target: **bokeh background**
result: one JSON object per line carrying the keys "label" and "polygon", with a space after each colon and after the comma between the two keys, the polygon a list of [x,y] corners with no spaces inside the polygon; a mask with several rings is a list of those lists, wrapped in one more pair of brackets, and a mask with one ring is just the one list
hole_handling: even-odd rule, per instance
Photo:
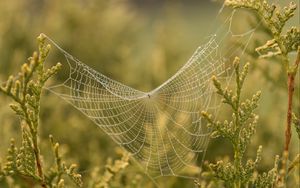
{"label": "bokeh background", "polygon": [[[141,90],[150,90],[159,85],[173,74],[186,62],[193,52],[211,31],[212,25],[223,3],[217,1],[143,0],[91,0],[87,1],[79,0],[12,0],[10,1],[0,1],[0,82],[5,81],[9,75],[15,73],[37,47],[36,37],[41,33],[45,33],[57,42],[65,49],[85,63],[102,73],[116,80]],[[116,159],[121,157],[118,146],[93,123],[72,107],[53,94],[45,92],[42,101],[41,127],[40,127],[42,151],[45,161],[52,157],[49,150],[48,134],[52,134],[61,145],[61,151],[65,160],[79,164],[79,171],[87,182],[95,168],[99,168],[100,172],[104,170],[106,162],[109,158]],[[260,117],[256,134],[246,155],[253,158],[259,145],[263,145],[263,159],[259,169],[264,170],[272,168],[274,156],[282,152],[284,140],[284,130],[287,101],[285,75],[280,72],[280,64],[275,61],[264,61],[253,58],[251,62],[251,70],[245,85],[244,96],[248,97],[258,90],[262,90],[262,98],[257,113]],[[10,138],[20,138],[20,128],[18,119],[9,108],[10,99],[0,95],[0,157],[5,156],[9,143]],[[210,141],[205,159],[212,162],[232,155],[232,148],[226,140],[221,138]],[[120,175],[121,179],[117,185],[128,185],[131,180],[136,180],[139,186],[153,187],[153,182],[138,168],[133,164]],[[160,178],[159,183],[164,187],[193,187],[193,181],[174,177]],[[293,128],[291,155],[299,152],[299,141]],[[299,75],[298,77],[295,98],[295,112],[300,113]],[[299,25],[299,10],[289,25]],[[245,24],[245,18],[236,23],[242,28]],[[269,38],[262,35],[259,40],[263,43]],[[224,113],[224,119],[228,117],[229,113]],[[295,58],[292,54],[291,59]]]}

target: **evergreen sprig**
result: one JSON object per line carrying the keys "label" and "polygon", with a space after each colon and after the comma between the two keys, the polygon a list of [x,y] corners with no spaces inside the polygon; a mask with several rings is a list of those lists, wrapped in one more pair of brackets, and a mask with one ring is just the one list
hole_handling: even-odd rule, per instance
{"label": "evergreen sprig", "polygon": [[110,159],[108,159],[104,173],[99,178],[99,171],[97,168],[96,170],[92,175],[92,180],[90,183],[89,187],[92,188],[107,188],[111,186],[111,183],[117,174],[118,174],[126,168],[129,164],[129,156],[130,154],[126,152],[123,152],[122,155],[123,155],[121,159],[113,161]]}
{"label": "evergreen sprig", "polygon": [[[264,45],[256,48],[256,50],[260,55],[261,58],[275,57],[279,58],[285,70],[283,73],[286,72],[288,86],[287,91],[288,96],[287,103],[288,104],[287,109],[286,121],[285,130],[285,142],[283,154],[282,169],[282,178],[279,180],[284,184],[288,177],[289,147],[291,140],[292,135],[291,128],[293,123],[296,128],[296,132],[299,129],[297,120],[293,120],[293,111],[294,93],[296,86],[295,81],[298,71],[299,73],[300,57],[300,27],[293,27],[289,28],[285,33],[283,29],[286,24],[294,15],[297,7],[296,3],[292,2],[286,7],[282,8],[278,5],[273,4],[271,5],[265,0],[225,0],[225,5],[226,5],[235,9],[244,8],[252,10],[256,13],[258,18],[265,24],[264,29],[272,39],[267,41]],[[291,62],[289,56],[290,52],[296,52],[297,56],[295,62]]]}
{"label": "evergreen sprig", "polygon": [[55,142],[52,135],[49,136],[49,137],[51,145],[52,145],[52,150],[54,155],[55,163],[46,174],[46,179],[48,184],[52,186],[54,188],[61,188],[65,187],[65,181],[63,178],[64,175],[68,176],[72,182],[76,184],[79,188],[83,186],[83,182],[81,176],[81,175],[76,172],[77,165],[73,164],[68,167],[62,159],[62,158],[59,153],[59,143]]}
{"label": "evergreen sprig", "polygon": [[290,3],[289,6],[285,7],[282,9],[278,6],[273,4],[271,5],[265,0],[225,0],[225,5],[229,6],[235,9],[244,8],[254,10],[258,15],[264,22],[272,35],[273,35],[273,39],[266,42],[266,44],[261,47],[257,47],[257,51],[264,55],[261,57],[267,57],[281,55],[283,56],[283,61],[288,68],[288,61],[287,54],[292,51],[297,51],[299,44],[300,44],[299,39],[300,32],[298,28],[293,27],[284,34],[283,35],[282,31],[287,21],[295,15],[295,11],[298,6],[293,2]]}
{"label": "evergreen sprig", "polygon": [[65,185],[62,175],[67,175],[77,186],[82,187],[81,175],[75,172],[76,165],[66,166],[62,160],[58,152],[58,143],[54,143],[51,135],[51,139],[55,161],[56,161],[55,166],[50,169],[56,169],[46,173],[44,171],[44,166],[41,159],[40,148],[38,142],[38,134],[40,122],[39,123],[40,105],[41,93],[46,81],[60,70],[61,64],[58,63],[47,70],[44,65],[46,59],[49,53],[51,46],[46,44],[46,38],[42,33],[38,38],[39,48],[38,52],[34,52],[32,56],[28,60],[28,62],[23,64],[19,73],[15,76],[10,76],[7,81],[3,86],[0,86],[0,92],[11,98],[15,103],[10,105],[11,109],[21,118],[21,146],[18,148],[15,144],[15,142],[12,138],[11,144],[6,157],[6,161],[2,169],[0,167],[0,179],[7,176],[17,176],[25,181],[30,181],[32,185],[39,184],[43,187],[58,187],[63,188]]}
{"label": "evergreen sprig", "polygon": [[229,105],[233,111],[231,121],[226,120],[223,122],[218,121],[210,114],[204,111],[202,112],[202,116],[208,121],[208,125],[212,130],[211,137],[216,137],[220,136],[229,140],[233,147],[234,153],[234,159],[233,163],[229,162],[219,161],[215,164],[208,164],[210,172],[204,172],[205,176],[209,175],[218,180],[222,180],[226,188],[227,187],[245,187],[249,186],[264,187],[268,185],[273,185],[275,181],[278,177],[277,168],[278,159],[276,159],[275,168],[266,173],[259,174],[255,171],[261,159],[262,146],[258,147],[256,159],[254,161],[250,159],[245,163],[243,163],[245,153],[248,145],[250,144],[251,138],[255,134],[258,117],[254,112],[257,107],[261,93],[260,91],[253,95],[251,99],[241,100],[242,89],[249,69],[249,62],[240,71],[240,62],[239,58],[235,58],[234,62],[236,87],[235,92],[227,88],[224,89],[216,77],[212,78],[213,83],[217,91],[216,91],[222,98],[223,103]]}
{"label": "evergreen sprig", "polygon": [[236,78],[236,91],[234,92],[228,88],[224,89],[221,86],[221,84],[216,77],[212,77],[213,83],[218,93],[223,99],[223,103],[228,104],[232,108],[233,112],[231,121],[224,120],[224,122],[214,121],[214,118],[206,112],[202,112],[202,114],[209,123],[208,127],[209,126],[214,130],[212,134],[213,137],[220,136],[224,137],[230,140],[235,149],[239,151],[243,155],[246,149],[246,146],[249,144],[251,136],[255,133],[255,127],[257,122],[258,116],[254,114],[254,110],[258,107],[258,101],[260,97],[261,92],[260,91],[253,95],[252,99],[248,99],[244,101],[240,101],[242,86],[243,88],[244,81],[248,72],[249,62],[244,67],[240,73],[239,58],[236,58],[234,61],[235,72]]}

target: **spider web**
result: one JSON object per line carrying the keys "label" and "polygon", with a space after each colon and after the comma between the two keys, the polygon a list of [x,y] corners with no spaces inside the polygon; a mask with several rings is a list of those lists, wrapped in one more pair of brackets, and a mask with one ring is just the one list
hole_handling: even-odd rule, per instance
{"label": "spider web", "polygon": [[[255,29],[242,34],[236,35],[231,30],[231,24],[234,13],[226,20],[223,28],[219,30],[222,35],[217,34],[208,37],[207,42],[199,47],[188,61],[170,78],[154,90],[147,92],[137,90],[112,79],[98,72],[80,61],[65,51],[52,40],[47,37],[65,57],[65,62],[63,66],[69,65],[69,76],[63,83],[50,86],[46,88],[60,97],[75,107],[96,124],[119,145],[132,154],[148,175],[154,178],[161,176],[182,176],[182,171],[187,168],[197,168],[196,163],[201,153],[203,157],[209,141],[210,131],[200,115],[201,110],[209,111],[214,114],[218,112],[221,103],[215,95],[215,90],[210,78],[214,75],[221,77],[228,81],[231,77],[226,65],[236,55],[244,51]],[[233,47],[225,49],[221,49],[229,37],[244,43],[243,48]]]}

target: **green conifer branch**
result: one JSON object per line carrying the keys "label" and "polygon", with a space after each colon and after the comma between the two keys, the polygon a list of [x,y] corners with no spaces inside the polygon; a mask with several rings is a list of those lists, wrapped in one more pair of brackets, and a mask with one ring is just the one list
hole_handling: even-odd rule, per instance
{"label": "green conifer branch", "polygon": [[[254,10],[258,15],[265,23],[273,37],[273,39],[269,41],[262,47],[257,48],[257,51],[270,49],[271,52],[275,48],[277,51],[267,55],[268,56],[277,55],[281,55],[283,64],[285,65],[287,72],[289,69],[289,60],[287,54],[293,50],[297,50],[297,46],[299,46],[299,29],[292,28],[285,34],[287,35],[282,35],[282,30],[286,23],[290,18],[294,16],[297,5],[292,2],[288,6],[281,9],[277,6],[273,4],[270,6],[266,0],[225,0],[225,5],[231,7],[235,9],[244,8]],[[286,39],[290,39],[287,42]]]}
{"label": "green conifer branch", "polygon": [[[241,101],[242,88],[248,72],[249,66],[248,62],[241,70],[239,65],[240,61],[239,58],[235,58],[234,62],[236,87],[235,92],[233,92],[227,88],[223,89],[220,83],[216,77],[212,78],[217,93],[223,98],[223,102],[231,107],[232,111],[232,118],[230,121],[226,120],[222,123],[215,120],[212,115],[206,112],[202,112],[202,116],[208,121],[208,125],[212,130],[212,137],[222,136],[230,141],[233,147],[234,155],[233,163],[229,162],[219,161],[215,164],[208,164],[212,177],[223,181],[225,187],[246,187],[251,185],[255,185],[258,187],[263,187],[267,185],[271,185],[275,183],[279,175],[277,165],[267,173],[259,174],[256,171],[258,164],[261,160],[262,147],[260,146],[257,151],[257,155],[255,160],[249,160],[244,164],[244,156],[247,146],[250,144],[251,138],[255,133],[258,116],[253,112],[257,108],[261,93],[259,91],[251,97],[253,98]],[[278,159],[276,159],[276,164],[278,163]]]}
{"label": "green conifer branch", "polygon": [[[244,8],[249,9],[255,11],[260,19],[263,20],[266,29],[272,38],[272,39],[268,41],[262,46],[256,48],[256,51],[260,53],[260,58],[280,57],[281,61],[285,68],[287,76],[288,90],[287,89],[288,97],[288,101],[286,121],[285,140],[284,151],[283,153],[284,159],[282,163],[283,168],[282,173],[284,179],[279,180],[283,182],[286,180],[288,167],[287,163],[289,155],[289,147],[292,135],[291,131],[292,121],[292,114],[293,98],[295,87],[295,78],[297,74],[300,61],[300,29],[296,27],[292,27],[288,29],[286,33],[283,33],[283,29],[286,24],[288,20],[294,16],[297,6],[295,3],[291,2],[288,7],[281,8],[277,5],[271,5],[265,0],[258,0],[260,1],[252,0],[225,0],[225,5],[232,7],[234,9]],[[288,55],[291,52],[296,52],[298,53],[295,63],[290,62]]]}
{"label": "green conifer branch", "polygon": [[129,164],[129,156],[130,154],[126,152],[122,152],[122,158],[117,160],[113,161],[110,159],[108,159],[104,173],[99,177],[99,169],[96,169],[94,173],[92,175],[92,180],[90,183],[89,187],[92,188],[108,188],[112,186],[111,184],[116,175],[118,174],[126,168]]}
{"label": "green conifer branch", "polygon": [[76,171],[77,165],[75,164],[70,165],[70,167],[67,167],[62,159],[62,158],[59,153],[59,143],[56,142],[55,143],[52,135],[49,136],[49,137],[51,145],[52,145],[52,149],[55,161],[55,163],[49,171],[46,176],[46,179],[48,183],[54,187],[64,187],[65,185],[64,181],[63,176],[64,175],[68,176],[78,187],[82,187],[83,185],[82,179],[80,174],[76,173]]}
{"label": "green conifer branch", "polygon": [[20,72],[15,76],[10,76],[7,81],[3,86],[0,86],[0,93],[2,93],[13,99],[14,103],[10,105],[11,109],[21,118],[21,130],[22,136],[20,149],[15,146],[14,140],[11,141],[11,145],[8,150],[7,159],[4,167],[0,169],[0,177],[10,176],[14,175],[19,176],[25,181],[31,181],[30,185],[32,186],[37,183],[44,187],[64,187],[65,185],[62,175],[68,176],[77,186],[81,187],[82,185],[81,175],[76,172],[76,165],[74,164],[69,167],[67,167],[61,158],[58,152],[59,143],[54,144],[52,136],[50,138],[52,145],[55,158],[55,167],[52,167],[49,172],[45,174],[42,162],[38,140],[39,119],[40,109],[40,101],[43,87],[48,79],[60,70],[61,64],[58,63],[47,70],[44,66],[45,60],[49,53],[51,46],[46,44],[45,37],[42,33],[38,38],[39,46],[39,52],[34,52],[32,56],[28,60],[28,62],[22,65]]}

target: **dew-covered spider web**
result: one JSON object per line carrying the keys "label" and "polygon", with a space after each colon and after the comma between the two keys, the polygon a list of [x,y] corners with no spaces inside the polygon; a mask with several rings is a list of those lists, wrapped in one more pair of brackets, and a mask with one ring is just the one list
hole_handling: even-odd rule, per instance
{"label": "dew-covered spider web", "polygon": [[[210,78],[214,75],[227,81],[231,78],[231,73],[228,69],[233,58],[237,55],[242,54],[248,45],[255,28],[239,34],[233,33],[231,24],[235,13],[231,13],[217,33],[206,38],[206,42],[197,49],[189,60],[170,78],[152,91],[144,92],[125,85],[104,75],[78,60],[60,47],[52,40],[47,37],[52,44],[63,54],[64,58],[58,61],[69,68],[69,75],[65,81],[46,88],[71,104],[96,124],[119,145],[131,154],[149,176],[154,178],[161,176],[183,176],[182,172],[188,168],[198,168],[196,161],[204,155],[209,141],[210,133],[207,123],[201,117],[201,111],[208,111],[216,115],[219,110],[221,102],[215,94],[215,90]],[[228,40],[234,40],[244,45],[225,47]]]}

